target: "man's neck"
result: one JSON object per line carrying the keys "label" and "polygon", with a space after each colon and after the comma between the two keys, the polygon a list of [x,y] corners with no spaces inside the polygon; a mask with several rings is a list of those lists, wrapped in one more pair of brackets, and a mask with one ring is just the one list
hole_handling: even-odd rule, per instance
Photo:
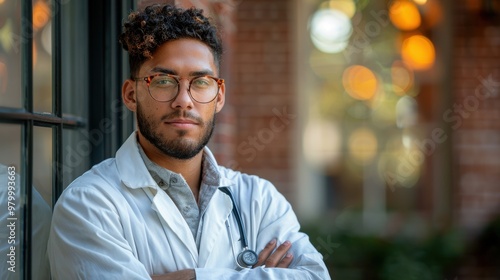
{"label": "man's neck", "polygon": [[190,159],[184,160],[174,158],[166,155],[158,149],[148,141],[141,137],[138,137],[139,143],[144,151],[146,155],[150,160],[158,165],[171,171],[176,173],[181,174],[186,181],[190,188],[197,202],[200,188],[201,181],[202,163],[203,151],[200,151],[197,155]]}

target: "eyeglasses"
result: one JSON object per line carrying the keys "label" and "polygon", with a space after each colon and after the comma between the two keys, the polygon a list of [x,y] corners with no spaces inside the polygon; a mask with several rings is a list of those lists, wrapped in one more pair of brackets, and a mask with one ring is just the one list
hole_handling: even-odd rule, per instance
{"label": "eyeglasses", "polygon": [[[180,88],[179,84],[182,77],[169,74],[157,74],[145,77],[133,78],[134,81],[146,81],[146,82],[150,96],[157,101],[162,102],[168,102],[173,100],[177,97]],[[209,103],[215,99],[219,91],[222,84],[224,84],[224,80],[219,78],[214,77],[207,75],[203,76],[199,76],[192,78],[189,82],[188,93],[193,100],[199,103]]]}

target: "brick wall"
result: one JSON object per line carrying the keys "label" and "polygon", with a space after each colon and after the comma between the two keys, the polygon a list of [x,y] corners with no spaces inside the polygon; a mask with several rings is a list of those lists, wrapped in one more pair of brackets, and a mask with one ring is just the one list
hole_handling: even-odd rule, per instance
{"label": "brick wall", "polygon": [[246,0],[239,3],[235,16],[237,29],[234,38],[234,46],[232,70],[232,79],[227,98],[233,106],[236,119],[236,141],[233,166],[245,172],[258,175],[269,180],[286,196],[291,200],[292,182],[292,132],[297,123],[295,102],[295,95],[292,77],[293,72],[292,49],[293,45],[289,21],[291,5],[290,1],[282,0],[271,1],[261,0]]}
{"label": "brick wall", "polygon": [[479,230],[495,215],[500,214],[500,9],[491,2],[491,9],[486,10],[486,1],[471,1],[461,0],[454,3],[453,88],[454,104],[461,105],[464,109],[462,113],[454,114],[455,120],[451,123],[453,131],[453,144],[455,187],[456,223],[470,233],[474,233]]}

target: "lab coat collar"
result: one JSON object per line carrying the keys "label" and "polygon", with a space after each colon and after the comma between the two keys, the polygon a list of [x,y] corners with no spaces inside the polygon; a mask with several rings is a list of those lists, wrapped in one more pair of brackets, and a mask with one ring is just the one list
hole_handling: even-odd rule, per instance
{"label": "lab coat collar", "polygon": [[128,187],[134,189],[149,187],[155,188],[157,185],[147,169],[145,164],[140,155],[137,144],[137,135],[135,131],[128,138],[116,153],[116,160],[117,168],[123,184]]}

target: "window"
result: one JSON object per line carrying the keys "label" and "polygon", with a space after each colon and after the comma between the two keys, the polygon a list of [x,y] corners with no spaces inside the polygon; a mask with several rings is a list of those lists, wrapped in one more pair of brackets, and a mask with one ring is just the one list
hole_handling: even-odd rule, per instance
{"label": "window", "polygon": [[50,270],[45,254],[52,209],[63,190],[68,184],[92,165],[108,157],[112,157],[125,138],[131,133],[133,126],[132,114],[122,108],[120,91],[123,78],[128,76],[126,58],[118,43],[122,17],[132,9],[133,2],[111,1],[27,0],[23,1],[0,1],[0,132],[0,219],[0,240],[8,240],[0,245],[0,279],[50,279]]}

